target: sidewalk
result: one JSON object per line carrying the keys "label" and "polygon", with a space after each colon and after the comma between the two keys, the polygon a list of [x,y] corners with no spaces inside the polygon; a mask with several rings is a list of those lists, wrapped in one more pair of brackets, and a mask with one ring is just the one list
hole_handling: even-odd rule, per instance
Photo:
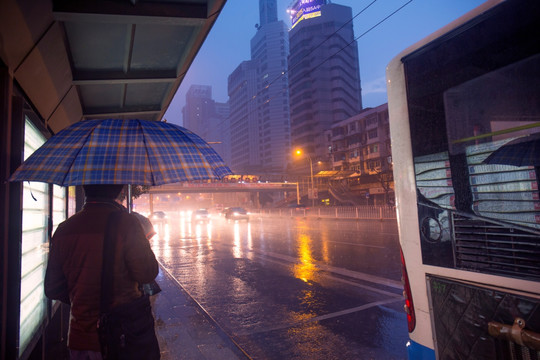
{"label": "sidewalk", "polygon": [[156,333],[161,347],[162,360],[213,360],[217,359],[224,360],[250,359],[234,342],[190,296],[172,276],[161,267],[156,279],[162,290],[159,294],[151,297],[155,319]]}

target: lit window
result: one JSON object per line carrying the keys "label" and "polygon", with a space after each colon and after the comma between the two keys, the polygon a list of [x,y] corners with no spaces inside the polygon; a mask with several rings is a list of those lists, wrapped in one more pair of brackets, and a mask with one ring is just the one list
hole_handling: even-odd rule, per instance
{"label": "lit window", "polygon": [[[48,189],[48,184],[37,182],[25,182],[23,186],[23,201],[21,253],[21,279],[20,304],[19,355],[23,353],[45,319],[47,302],[43,290],[43,284],[47,259],[47,241]],[[24,159],[28,158],[33,152],[45,142],[45,136],[26,118],[25,129],[25,136]]]}

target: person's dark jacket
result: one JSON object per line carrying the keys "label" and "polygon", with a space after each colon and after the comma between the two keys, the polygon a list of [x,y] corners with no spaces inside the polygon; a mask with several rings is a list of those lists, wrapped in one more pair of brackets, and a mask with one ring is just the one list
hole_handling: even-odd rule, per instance
{"label": "person's dark jacket", "polygon": [[127,213],[123,207],[110,200],[95,200],[89,199],[82,210],[59,225],[52,239],[44,286],[47,297],[71,304],[71,309],[68,342],[69,349],[100,351],[97,324],[99,318],[103,245],[105,228],[109,214],[113,211],[122,211],[117,224],[117,234],[114,267],[113,282],[114,290],[112,307],[122,304],[141,296],[138,284],[153,282],[158,273],[158,264],[137,218],[133,215]]}

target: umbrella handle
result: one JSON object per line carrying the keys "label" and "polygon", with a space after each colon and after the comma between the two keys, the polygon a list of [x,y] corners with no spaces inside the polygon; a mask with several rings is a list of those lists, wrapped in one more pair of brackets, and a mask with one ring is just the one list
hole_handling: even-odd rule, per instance
{"label": "umbrella handle", "polygon": [[132,213],[133,209],[132,192],[132,186],[133,185],[129,184],[127,186],[127,199],[126,197],[128,213]]}

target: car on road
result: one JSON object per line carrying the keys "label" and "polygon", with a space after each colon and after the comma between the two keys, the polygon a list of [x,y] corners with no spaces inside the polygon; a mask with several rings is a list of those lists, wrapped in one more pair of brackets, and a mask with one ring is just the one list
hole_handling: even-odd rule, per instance
{"label": "car on road", "polygon": [[225,207],[220,211],[219,215],[222,217],[224,217],[228,211],[229,211],[230,207]]}
{"label": "car on road", "polygon": [[306,205],[302,204],[298,204],[294,203],[295,204],[290,204],[286,207],[293,209],[298,210],[305,210],[309,209]]}
{"label": "car on road", "polygon": [[192,222],[200,223],[202,222],[203,223],[210,222],[211,218],[211,216],[208,210],[206,209],[198,209],[192,212],[192,216],[191,218]]}
{"label": "car on road", "polygon": [[152,224],[156,225],[157,224],[163,224],[167,222],[168,221],[168,217],[165,212],[161,211],[156,211],[151,214],[150,219],[152,223]]}
{"label": "car on road", "polygon": [[299,204],[293,203],[294,204],[290,204],[286,207],[289,209],[291,216],[306,216],[307,211],[309,208],[309,207],[303,204]]}
{"label": "car on road", "polygon": [[214,214],[220,215],[222,214],[224,210],[224,206],[221,204],[217,204],[213,206],[212,213],[216,213]]}
{"label": "car on road", "polygon": [[249,214],[246,209],[245,209],[241,207],[231,207],[226,209],[225,214],[225,218],[228,220],[249,220]]}

